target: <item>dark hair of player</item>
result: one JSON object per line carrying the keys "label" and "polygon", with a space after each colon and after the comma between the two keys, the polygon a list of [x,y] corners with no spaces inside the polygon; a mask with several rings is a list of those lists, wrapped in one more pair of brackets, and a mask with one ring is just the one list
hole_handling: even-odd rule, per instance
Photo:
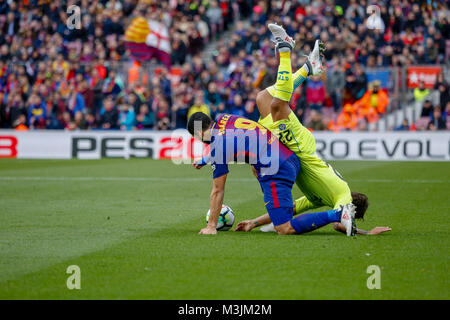
{"label": "dark hair of player", "polygon": [[364,217],[365,212],[366,212],[369,205],[368,197],[364,194],[354,192],[351,193],[353,199],[352,203],[356,206],[356,211],[355,218],[358,219],[363,219]]}
{"label": "dark hair of player", "polygon": [[194,135],[194,126],[197,121],[202,123],[201,124],[202,132],[208,129],[212,123],[213,122],[211,118],[209,116],[202,112],[195,112],[188,120],[187,129],[191,135]]}

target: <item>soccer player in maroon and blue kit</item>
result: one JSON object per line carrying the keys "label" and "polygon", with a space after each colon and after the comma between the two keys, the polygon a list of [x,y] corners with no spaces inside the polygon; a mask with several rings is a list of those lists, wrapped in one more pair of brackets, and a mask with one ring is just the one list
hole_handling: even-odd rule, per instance
{"label": "soccer player in maroon and blue kit", "polygon": [[[228,164],[233,162],[240,163],[247,163],[251,165],[254,173],[257,177],[263,192],[266,208],[278,234],[299,234],[314,230],[333,222],[340,222],[350,227],[354,225],[354,218],[342,213],[342,208],[321,212],[303,214],[293,219],[293,209],[292,188],[300,168],[300,163],[297,156],[280,142],[270,131],[260,124],[245,118],[226,114],[222,115],[215,122],[204,113],[196,112],[188,120],[188,131],[195,137],[211,146],[211,156],[210,161],[213,172],[213,184],[210,199],[210,215],[207,227],[201,230],[199,234],[217,234],[216,227],[223,202],[226,179],[229,171]],[[202,168],[196,162],[193,167]]]}

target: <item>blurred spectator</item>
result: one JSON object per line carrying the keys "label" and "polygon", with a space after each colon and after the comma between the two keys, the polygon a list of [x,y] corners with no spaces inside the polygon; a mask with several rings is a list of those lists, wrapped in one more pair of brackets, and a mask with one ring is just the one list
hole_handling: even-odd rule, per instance
{"label": "blurred spectator", "polygon": [[42,100],[40,96],[36,94],[33,94],[30,98],[28,102],[28,115],[27,119],[30,126],[32,128],[44,129],[46,125],[46,117],[47,109],[45,104]]}
{"label": "blurred spectator", "polygon": [[141,104],[142,106],[142,101],[138,94],[133,91],[127,95],[128,100],[128,104],[133,107],[133,109],[136,114],[140,112]]}
{"label": "blurred spectator", "polygon": [[84,112],[85,110],[85,102],[83,96],[78,92],[77,91],[74,84],[70,84],[69,87],[69,93],[67,97],[68,106],[68,110],[70,111],[72,115],[74,115],[79,111]]}
{"label": "blurred spectator", "polygon": [[210,5],[206,12],[206,15],[209,20],[211,29],[211,33],[214,37],[223,27],[222,16],[222,11],[219,6],[218,1],[214,0],[212,1],[211,1]]}
{"label": "blurred spectator", "polygon": [[368,122],[364,119],[362,119],[358,121],[357,130],[360,131],[368,131],[368,127],[367,124]]}
{"label": "blurred spectator", "polygon": [[184,41],[182,40],[181,39],[179,34],[175,32],[172,43],[172,47],[171,60],[173,64],[177,64],[181,65],[185,63],[186,61],[187,51],[187,47]]}
{"label": "blurred spectator", "polygon": [[[167,101],[165,100],[161,100],[158,106],[158,108],[156,114],[156,120],[158,123],[158,127],[162,127],[160,125],[160,123],[164,123],[164,127],[170,128],[170,121],[169,116],[170,118],[169,111],[169,106]],[[165,129],[163,130],[168,130],[166,129]],[[166,123],[167,121],[167,125]]]}
{"label": "blurred spectator", "polygon": [[352,93],[353,93],[353,97],[357,100],[361,98],[364,94],[366,92],[367,86],[367,77],[361,64],[355,64],[354,71],[355,80],[354,83]]}
{"label": "blurred spectator", "polygon": [[117,129],[118,127],[118,113],[116,108],[114,105],[114,101],[112,96],[108,96],[104,101],[104,108],[102,111],[101,119],[100,120],[100,124],[102,129]]}
{"label": "blurred spectator", "polygon": [[424,81],[420,81],[418,87],[414,89],[413,94],[414,92],[414,99],[416,102],[420,102],[424,101],[426,97],[430,94],[430,90],[425,87],[425,83]]}
{"label": "blurred spectator", "polygon": [[448,101],[446,105],[445,111],[444,113],[444,117],[449,124],[450,120],[450,101]]}
{"label": "blurred spectator", "polygon": [[19,116],[13,124],[13,127],[18,131],[24,131],[28,130],[28,128],[26,124],[26,119],[25,115],[21,114]]}
{"label": "blurred spectator", "polygon": [[217,84],[214,82],[210,82],[206,91],[205,92],[205,103],[206,103],[215,111],[218,107],[222,100],[221,96],[217,90]]}
{"label": "blurred spectator", "polygon": [[204,100],[202,95],[201,94],[197,94],[195,98],[194,103],[189,109],[189,110],[187,114],[187,119],[189,119],[191,115],[197,112],[202,112],[210,116],[211,115],[209,107],[204,103]]}
{"label": "blurred spectator", "polygon": [[431,117],[433,110],[433,106],[430,99],[428,98],[426,98],[423,104],[422,110],[421,113],[421,117]]}
{"label": "blurred spectator", "polygon": [[355,102],[354,107],[355,108],[359,118],[364,118],[370,123],[376,122],[378,119],[380,114],[384,114],[388,105],[389,101],[387,94],[381,89],[381,83],[378,81],[374,81],[371,85],[368,91],[365,93],[361,99]]}
{"label": "blurred spectator", "polygon": [[136,128],[136,116],[134,110],[131,106],[127,104],[124,104],[119,107],[120,112],[119,114],[119,118],[120,128],[123,130],[132,130]]}
{"label": "blurred spectator", "polygon": [[228,109],[230,113],[239,116],[244,116],[246,115],[245,108],[243,102],[242,96],[240,94],[236,94],[233,98],[233,100],[231,104],[230,102]]}
{"label": "blurred spectator", "polygon": [[348,105],[345,105],[342,111],[339,115],[337,119],[336,127],[333,129],[342,130],[355,130],[357,126],[358,122],[355,108],[350,104],[346,104]]}
{"label": "blurred spectator", "polygon": [[79,129],[82,130],[86,130],[88,127],[88,125],[85,119],[85,118],[84,114],[80,111],[77,111],[74,116],[74,120],[70,122],[67,129],[70,130],[75,130]]}
{"label": "blurred spectator", "polygon": [[166,117],[161,119],[160,119],[157,124],[157,130],[166,130],[170,129],[170,123],[168,118]]}
{"label": "blurred spectator", "polygon": [[103,87],[102,91],[104,95],[112,95],[113,97],[117,97],[117,96],[122,90],[121,82],[120,78],[117,77],[116,72],[115,70],[111,69],[108,74],[107,78],[104,80]]}
{"label": "blurred spectator", "polygon": [[424,54],[428,63],[433,64],[435,64],[437,60],[438,54],[438,48],[435,44],[433,40],[434,39],[430,37],[426,39],[426,45]]}
{"label": "blurred spectator", "polygon": [[352,103],[361,98],[364,94],[366,90],[367,84],[367,77],[361,65],[356,63],[354,70],[350,69],[350,68],[346,70],[346,83],[344,89],[344,104],[348,103]]}
{"label": "blurred spectator", "polygon": [[341,104],[342,92],[345,86],[345,77],[339,65],[336,65],[340,62],[336,59],[334,67],[328,71],[327,76],[326,88],[332,100],[334,109],[336,111],[340,110]]}
{"label": "blurred spectator", "polygon": [[88,129],[97,129],[98,127],[98,125],[94,114],[90,113],[87,113],[85,117],[87,128]]}
{"label": "blurred spectator", "polygon": [[446,128],[446,123],[443,118],[442,116],[441,109],[440,107],[435,107],[432,114],[432,119],[429,123],[427,129],[432,131],[441,130],[445,130]]}
{"label": "blurred spectator", "polygon": [[175,123],[173,127],[176,128],[186,128],[187,120],[188,105],[189,104],[185,103],[183,96],[179,96],[175,98],[175,100],[172,109],[175,115]]}
{"label": "blurred spectator", "polygon": [[437,90],[439,98],[439,105],[444,106],[450,101],[450,88],[446,83],[446,82],[442,80],[440,81],[439,77],[438,76],[438,80],[435,85],[435,90]]}
{"label": "blurred spectator", "polygon": [[171,82],[168,77],[168,72],[166,68],[162,68],[159,77],[159,85],[162,91],[162,93],[166,100],[171,101],[172,91],[172,86]]}
{"label": "blurred spectator", "polygon": [[308,81],[307,83],[306,96],[306,100],[308,104],[311,109],[320,111],[324,104],[325,98],[325,87],[319,76],[311,76]]}
{"label": "blurred spectator", "polygon": [[87,110],[92,111],[94,108],[94,90],[89,86],[88,81],[87,79],[83,79],[80,84],[79,87],[78,92],[80,93],[84,103]]}
{"label": "blurred spectator", "polygon": [[136,118],[137,122],[137,128],[140,129],[149,129],[153,128],[154,122],[154,113],[149,110],[148,105],[144,104],[140,106],[140,110]]}
{"label": "blurred spectator", "polygon": [[[7,123],[7,127],[11,127],[14,128],[18,126],[18,119],[21,118],[19,122],[20,123],[27,124],[26,118],[25,115],[27,115],[27,110],[24,103],[22,102],[22,98],[17,94],[13,95],[9,95],[7,101],[6,105],[7,109],[9,106],[9,126]],[[5,116],[8,117],[8,112],[5,110],[6,113]],[[23,123],[22,119],[25,119]]]}
{"label": "blurred spectator", "polygon": [[312,110],[310,116],[310,120],[306,126],[308,128],[314,130],[326,130],[327,128],[322,120],[322,116],[318,111],[314,110]]}
{"label": "blurred spectator", "polygon": [[410,127],[409,122],[407,118],[405,118],[400,126],[399,126],[395,128],[394,127],[394,131],[409,131],[410,129]]}

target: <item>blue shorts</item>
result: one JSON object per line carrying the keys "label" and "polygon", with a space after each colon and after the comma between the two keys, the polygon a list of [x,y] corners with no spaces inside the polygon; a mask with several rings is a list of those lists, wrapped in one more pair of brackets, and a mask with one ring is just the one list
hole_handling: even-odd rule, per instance
{"label": "blue shorts", "polygon": [[293,215],[293,207],[292,188],[295,182],[297,176],[300,170],[300,163],[297,156],[293,153],[281,166],[275,175],[262,176],[259,180],[264,196],[264,200],[266,208],[272,221],[275,226],[283,224],[292,219]]}

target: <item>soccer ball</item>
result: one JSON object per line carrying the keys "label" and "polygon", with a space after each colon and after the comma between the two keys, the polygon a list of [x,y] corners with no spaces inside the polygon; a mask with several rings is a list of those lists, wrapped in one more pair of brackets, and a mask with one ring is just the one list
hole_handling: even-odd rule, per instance
{"label": "soccer ball", "polygon": [[[230,229],[233,226],[235,218],[234,214],[232,210],[229,206],[225,205],[222,205],[221,211],[219,216],[218,223],[216,229],[219,231],[226,231]],[[206,223],[208,223],[210,214],[210,209],[206,214]]]}

